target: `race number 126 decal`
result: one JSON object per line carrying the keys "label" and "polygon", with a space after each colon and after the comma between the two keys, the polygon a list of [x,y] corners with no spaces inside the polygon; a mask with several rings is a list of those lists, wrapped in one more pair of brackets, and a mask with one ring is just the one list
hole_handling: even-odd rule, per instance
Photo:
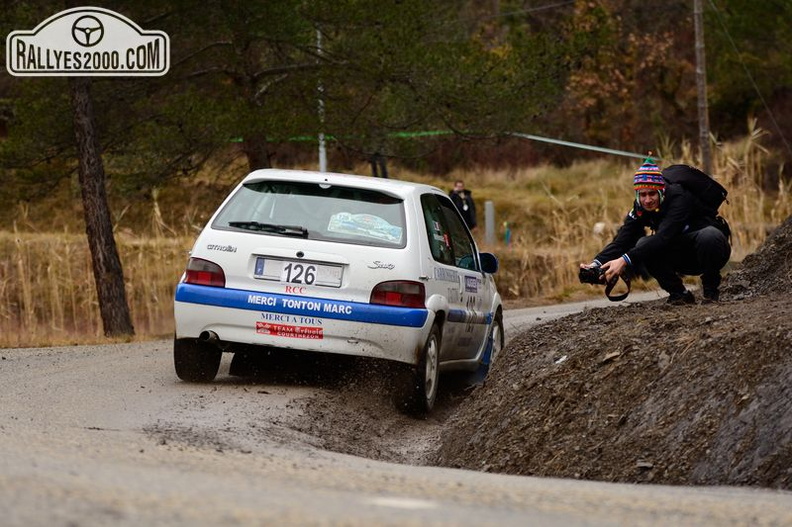
{"label": "race number 126 decal", "polygon": [[317,269],[315,265],[307,265],[299,263],[290,263],[284,264],[283,268],[282,281],[293,283],[297,283],[311,285],[316,281]]}

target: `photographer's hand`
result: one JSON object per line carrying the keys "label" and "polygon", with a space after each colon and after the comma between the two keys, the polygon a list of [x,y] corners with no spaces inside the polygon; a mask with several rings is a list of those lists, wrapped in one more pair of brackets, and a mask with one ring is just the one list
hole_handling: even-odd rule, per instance
{"label": "photographer's hand", "polygon": [[606,282],[610,282],[617,279],[623,273],[626,268],[628,264],[622,257],[606,262],[602,267],[606,272],[605,274]]}

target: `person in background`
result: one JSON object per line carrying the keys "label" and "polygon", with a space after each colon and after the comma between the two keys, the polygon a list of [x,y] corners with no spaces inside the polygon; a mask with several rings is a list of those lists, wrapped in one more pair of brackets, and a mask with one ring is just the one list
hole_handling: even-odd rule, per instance
{"label": "person in background", "polygon": [[[605,272],[605,280],[609,282],[625,274],[643,276],[647,273],[656,279],[662,289],[669,293],[668,303],[674,305],[695,304],[695,297],[684,285],[682,275],[701,275],[704,303],[717,302],[719,298],[720,272],[729,260],[731,248],[728,238],[708,217],[699,199],[679,184],[668,184],[656,164],[647,159],[634,175],[633,185],[635,194],[633,206],[614,238],[589,264],[580,264],[581,268],[601,267]],[[653,234],[647,235],[647,228]]]}
{"label": "person in background", "polygon": [[475,204],[470,191],[465,189],[464,182],[461,180],[456,180],[453,190],[448,194],[459,211],[469,229],[472,231],[476,228],[477,222]]}
{"label": "person in background", "polygon": [[377,177],[388,178],[387,159],[379,152],[374,152],[369,158],[372,174],[373,177]]}

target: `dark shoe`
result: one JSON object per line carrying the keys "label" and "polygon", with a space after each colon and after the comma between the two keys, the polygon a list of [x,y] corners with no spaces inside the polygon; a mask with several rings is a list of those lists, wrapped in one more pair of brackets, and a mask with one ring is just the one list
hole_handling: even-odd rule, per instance
{"label": "dark shoe", "polygon": [[706,304],[717,303],[719,302],[719,292],[716,288],[716,290],[704,290],[702,304]]}
{"label": "dark shoe", "polygon": [[682,293],[671,293],[667,301],[667,304],[672,305],[686,305],[695,304],[695,298],[691,291],[686,291]]}

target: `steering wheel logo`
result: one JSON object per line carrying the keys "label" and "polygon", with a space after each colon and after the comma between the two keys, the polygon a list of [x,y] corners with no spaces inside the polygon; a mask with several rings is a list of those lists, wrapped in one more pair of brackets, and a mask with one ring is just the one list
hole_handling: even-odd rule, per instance
{"label": "steering wheel logo", "polygon": [[91,47],[97,45],[102,39],[104,35],[104,27],[100,20],[93,16],[87,15],[76,20],[72,26],[72,36],[75,42],[84,47]]}

